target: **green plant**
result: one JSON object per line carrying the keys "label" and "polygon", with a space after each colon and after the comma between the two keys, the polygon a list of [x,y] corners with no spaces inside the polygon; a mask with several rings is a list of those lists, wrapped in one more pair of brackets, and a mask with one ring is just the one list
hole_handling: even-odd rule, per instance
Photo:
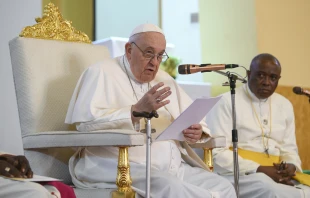
{"label": "green plant", "polygon": [[181,60],[179,58],[175,57],[169,57],[169,59],[168,59],[164,62],[160,64],[160,68],[166,72],[173,78],[175,79],[177,75],[176,67],[180,64]]}

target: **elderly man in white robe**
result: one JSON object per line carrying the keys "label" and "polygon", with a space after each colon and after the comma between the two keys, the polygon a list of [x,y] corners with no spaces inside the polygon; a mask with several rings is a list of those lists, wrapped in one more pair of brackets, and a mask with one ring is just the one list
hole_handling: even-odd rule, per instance
{"label": "elderly man in white robe", "polygon": [[[280,95],[274,92],[278,84],[281,72],[281,67],[279,62],[272,54],[259,54],[252,60],[248,74],[248,83],[236,89],[236,109],[238,137],[239,139],[238,143],[240,178],[239,184],[240,196],[246,198],[265,197],[277,197],[286,198],[309,197],[309,186],[301,185],[294,179],[302,178],[309,181],[309,177],[301,174],[301,162],[298,153],[295,136],[295,127],[293,107],[287,99]],[[227,140],[227,148],[222,148],[214,149],[214,169],[217,173],[226,177],[233,183],[233,154],[231,150],[232,144],[232,139],[231,135],[232,125],[231,99],[230,92],[223,94],[218,104],[208,113],[207,118],[212,135],[217,135],[226,136]]]}
{"label": "elderly man in white robe", "polygon": [[[144,119],[133,117],[132,112],[135,111],[139,112],[156,110],[160,117],[152,120],[152,127],[156,128],[156,132],[153,136],[157,136],[191,104],[191,100],[169,75],[159,69],[160,62],[168,58],[165,51],[166,43],[164,34],[160,28],[151,24],[144,24],[135,28],[131,34],[128,42],[125,46],[125,55],[90,66],[82,75],[78,83],[70,103],[65,123],[75,123],[79,131],[93,131],[103,129],[124,129],[139,130],[140,126],[144,126]],[[210,197],[236,197],[233,186],[226,180],[217,175],[210,172],[207,167],[189,146],[190,143],[203,142],[209,135],[209,130],[204,122],[193,124],[182,132],[187,142],[172,141],[161,141],[152,143],[151,174],[151,197],[205,198]],[[81,188],[116,188],[115,182],[117,170],[118,149],[114,147],[103,147],[101,148],[82,148],[70,160],[69,165],[74,184]],[[129,148],[129,158],[131,170],[132,186],[139,196],[145,196],[146,145]]]}
{"label": "elderly man in white robe", "polygon": [[43,185],[37,183],[24,181],[16,181],[9,178],[33,178],[33,173],[29,164],[28,160],[23,156],[17,156],[1,152],[0,153],[0,197],[3,198],[52,198],[61,197],[60,193],[55,187],[50,185],[46,185],[42,186]]}

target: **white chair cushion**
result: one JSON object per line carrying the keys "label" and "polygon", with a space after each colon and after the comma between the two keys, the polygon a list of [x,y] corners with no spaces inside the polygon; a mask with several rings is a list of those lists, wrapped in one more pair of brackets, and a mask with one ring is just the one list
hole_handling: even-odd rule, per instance
{"label": "white chair cushion", "polygon": [[134,131],[128,130],[123,130],[120,129],[116,130],[106,130],[93,132],[63,131],[59,131],[43,132],[24,136],[23,139],[24,149],[49,148],[74,147],[104,146],[142,146],[145,142],[143,134]]}

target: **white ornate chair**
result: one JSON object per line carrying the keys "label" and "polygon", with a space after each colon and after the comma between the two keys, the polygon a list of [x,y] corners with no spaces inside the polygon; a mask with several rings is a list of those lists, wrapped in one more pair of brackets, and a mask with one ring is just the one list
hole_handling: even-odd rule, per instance
{"label": "white ornate chair", "polygon": [[[108,50],[103,46],[93,46],[86,35],[76,30],[71,26],[71,22],[63,20],[61,15],[58,10],[53,4],[49,4],[45,9],[43,18],[35,19],[39,23],[31,27],[26,27],[18,37],[9,42],[16,93],[23,145],[25,153],[35,174],[53,177],[61,179],[67,184],[72,184],[68,166],[68,161],[70,157],[74,152],[74,148],[80,147],[99,146],[118,146],[120,151],[118,168],[119,170],[116,178],[118,190],[113,193],[112,197],[134,197],[135,192],[132,191],[130,186],[131,182],[127,152],[129,146],[136,146],[143,145],[145,141],[143,135],[134,131],[124,130],[106,130],[98,132],[76,132],[74,126],[64,124],[65,117],[69,102],[79,77],[84,69],[89,66],[110,57]],[[111,197],[111,192],[116,189],[92,189],[90,190],[74,188],[75,192],[78,198]]]}

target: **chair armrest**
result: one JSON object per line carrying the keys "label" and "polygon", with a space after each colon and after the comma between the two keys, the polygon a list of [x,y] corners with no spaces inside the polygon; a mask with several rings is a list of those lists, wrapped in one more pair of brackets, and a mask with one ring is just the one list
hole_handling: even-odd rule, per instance
{"label": "chair armrest", "polygon": [[216,137],[211,137],[206,140],[206,142],[200,143],[191,144],[189,145],[193,148],[215,148],[226,147],[226,137],[224,136],[220,136]]}
{"label": "chair armrest", "polygon": [[143,134],[137,132],[132,130],[124,130],[120,129],[118,130],[104,130],[93,132],[66,131],[58,131],[40,132],[33,134],[23,136],[23,143],[24,149],[49,148],[77,147],[103,146],[142,146],[145,142]]}
{"label": "chair armrest", "polygon": [[213,148],[226,147],[226,137],[224,136],[220,136],[216,137],[211,137],[206,139],[205,142],[201,143],[197,143],[189,145],[193,148],[202,148],[203,150],[203,157],[202,157],[204,162],[209,168],[212,172],[213,170],[213,161],[212,150]]}

